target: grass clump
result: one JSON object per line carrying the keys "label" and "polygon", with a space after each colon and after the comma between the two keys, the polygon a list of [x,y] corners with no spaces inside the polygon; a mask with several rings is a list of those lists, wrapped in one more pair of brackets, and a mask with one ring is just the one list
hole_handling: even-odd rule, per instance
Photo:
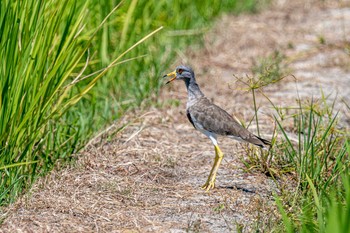
{"label": "grass clump", "polygon": [[[349,190],[350,178],[349,174],[350,152],[349,135],[347,129],[339,119],[339,112],[335,111],[335,107],[338,103],[336,99],[331,100],[321,92],[321,98],[302,99],[298,97],[294,106],[280,107],[279,103],[275,103],[263,92],[262,88],[274,84],[279,85],[287,75],[289,68],[285,65],[284,56],[277,53],[263,60],[253,68],[254,77],[238,78],[239,82],[243,84],[252,95],[255,114],[251,122],[255,121],[259,135],[259,122],[258,115],[259,107],[256,100],[258,92],[267,98],[274,111],[273,120],[275,124],[273,131],[272,146],[268,152],[248,147],[248,158],[243,161],[248,169],[257,169],[272,177],[279,189],[280,193],[274,195],[277,207],[280,213],[281,221],[276,221],[265,226],[269,231],[286,232],[349,232],[350,228],[348,221],[350,214],[350,195]],[[343,100],[344,106],[350,110],[348,103]]]}
{"label": "grass clump", "polygon": [[[16,196],[41,173],[50,170],[56,160],[70,155],[78,150],[83,137],[81,129],[77,124],[77,120],[69,110],[73,106],[94,86],[99,78],[119,61],[132,47],[121,54],[103,70],[81,85],[80,82],[87,77],[82,75],[89,64],[89,59],[85,57],[92,40],[102,24],[93,31],[85,33],[83,29],[84,20],[87,16],[87,4],[79,6],[75,1],[60,2],[56,1],[39,1],[35,2],[25,1],[16,2],[2,1],[2,6],[5,11],[1,11],[1,29],[2,33],[0,53],[4,59],[0,71],[1,78],[0,85],[1,92],[0,103],[0,119],[2,123],[0,130],[0,177],[0,204],[13,201]],[[68,12],[65,4],[72,4]],[[135,46],[148,38],[151,34],[138,42]],[[78,83],[80,84],[79,89],[74,89]]]}
{"label": "grass clump", "polygon": [[[1,149],[0,170],[1,179],[0,183],[0,203],[12,201],[19,194],[26,183],[34,178],[39,168],[48,169],[55,157],[63,156],[67,153],[74,153],[80,132],[69,120],[61,117],[65,111],[62,106],[69,103],[72,96],[67,96],[68,86],[72,72],[78,70],[78,66],[88,46],[89,39],[83,39],[81,28],[83,24],[85,5],[79,11],[75,3],[68,12],[59,2],[25,1],[14,2],[10,1],[1,1],[0,19],[2,32],[0,54],[3,59],[0,69],[0,87],[1,91],[0,104],[0,118],[1,123],[0,140]],[[61,151],[63,147],[71,148],[71,151]],[[53,4],[52,9],[47,6]],[[77,43],[82,45],[77,47]]]}
{"label": "grass clump", "polygon": [[[274,118],[275,124],[273,143],[273,147],[267,152],[251,150],[249,158],[245,163],[247,167],[259,168],[268,175],[272,176],[278,186],[281,193],[279,195],[275,194],[276,203],[281,215],[281,221],[269,226],[270,230],[285,232],[349,232],[350,228],[349,220],[350,212],[350,195],[349,191],[350,179],[349,173],[350,155],[349,135],[345,126],[340,127],[339,112],[334,111],[337,99],[332,101],[321,93],[321,97],[317,99],[302,100],[297,98],[296,105],[282,108],[268,99],[275,112]],[[251,78],[244,82],[251,92],[255,106],[256,91],[260,91],[267,99],[260,88],[283,79],[283,71],[278,68],[281,61],[276,59],[273,71],[266,69],[265,73],[258,72],[257,78]],[[257,112],[259,108],[255,107],[255,120],[258,121]]]}
{"label": "grass clump", "polygon": [[[286,213],[284,220],[284,230],[293,231],[302,231],[311,232],[315,231],[324,232],[332,225],[333,217],[341,212],[348,211],[350,206],[346,199],[347,185],[350,180],[348,167],[350,162],[349,155],[349,145],[346,132],[337,127],[338,123],[337,113],[332,112],[325,103],[316,103],[312,101],[306,106],[299,105],[298,111],[293,117],[295,126],[296,141],[284,128],[281,119],[276,119],[279,129],[283,136],[283,139],[277,150],[284,156],[279,162],[283,161],[285,166],[288,166],[293,175],[296,185],[292,191],[282,190],[284,194],[280,197],[286,206],[283,211],[280,203],[279,207],[281,211]],[[337,220],[341,227],[345,227],[341,217]]]}
{"label": "grass clump", "polygon": [[285,57],[280,51],[276,50],[276,51],[267,57],[265,58],[260,58],[257,63],[253,65],[252,72],[255,77],[259,77],[257,79],[263,84],[259,86],[264,86],[264,84],[268,84],[272,83],[277,82],[283,77],[284,77],[287,72],[287,67],[285,63]]}

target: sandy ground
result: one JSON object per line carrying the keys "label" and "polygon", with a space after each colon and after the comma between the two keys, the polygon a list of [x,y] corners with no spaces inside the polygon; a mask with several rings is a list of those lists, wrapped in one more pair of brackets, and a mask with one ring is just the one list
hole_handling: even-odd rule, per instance
{"label": "sandy ground", "polygon": [[[213,162],[214,154],[213,147],[208,139],[193,129],[185,114],[186,91],[183,83],[179,82],[164,87],[157,98],[164,107],[141,109],[129,113],[109,129],[107,133],[93,142],[78,156],[75,164],[57,169],[45,178],[39,180],[27,194],[1,212],[3,222],[0,232],[234,232],[241,230],[248,232],[258,229],[267,229],[279,216],[274,204],[273,193],[279,193],[278,188],[286,179],[280,179],[278,183],[255,168],[248,171],[243,162],[247,152],[247,145],[225,138],[218,139],[225,156],[217,178],[217,187],[208,193],[200,189],[207,177]],[[252,67],[276,51],[284,55],[283,63],[290,74],[284,81],[264,88],[264,93],[275,103],[282,107],[294,105],[299,94],[300,99],[321,98],[321,90],[332,99],[337,98],[350,103],[350,1],[276,1],[270,8],[253,15],[225,16],[218,20],[213,29],[205,35],[204,49],[179,53],[180,60],[163,72],[171,72],[179,62],[190,64],[196,72],[202,91],[217,104],[243,121],[250,121],[254,114],[251,94],[232,76],[243,77],[251,74]],[[273,110],[267,99],[258,94],[260,128],[263,136],[269,139],[273,133]],[[349,112],[340,100],[335,107],[340,110],[342,119],[349,119]],[[179,99],[179,105],[167,104],[170,99]],[[256,133],[256,126],[253,122],[248,129]]]}

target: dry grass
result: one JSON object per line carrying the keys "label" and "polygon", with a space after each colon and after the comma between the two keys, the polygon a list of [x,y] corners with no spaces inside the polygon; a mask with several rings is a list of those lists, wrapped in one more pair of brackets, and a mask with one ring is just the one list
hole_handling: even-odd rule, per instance
{"label": "dry grass", "polygon": [[[242,229],[247,232],[257,228],[266,229],[278,214],[273,201],[272,193],[278,191],[272,179],[256,171],[246,172],[243,163],[245,145],[226,139],[220,139],[220,144],[225,156],[217,178],[217,188],[208,194],[199,188],[205,181],[213,162],[214,150],[209,140],[193,130],[186,118],[185,111],[186,92],[183,83],[176,83],[171,86],[164,87],[159,100],[174,98],[182,100],[178,107],[168,105],[161,109],[152,108],[129,113],[100,137],[94,141],[78,156],[74,165],[57,169],[48,176],[38,181],[30,192],[8,208],[2,214],[7,217],[0,231],[7,232],[167,232],[227,232]],[[254,116],[252,98],[232,75],[243,76],[250,73],[252,66],[258,62],[260,57],[266,57],[276,50],[282,51],[286,57],[284,61],[298,81],[298,90],[300,98],[319,97],[320,88],[334,97],[337,91],[339,96],[349,102],[348,77],[349,79],[349,55],[338,44],[348,41],[350,25],[338,26],[349,23],[349,8],[341,8],[349,2],[321,2],[287,1],[255,15],[226,16],[217,22],[217,27],[205,37],[205,49],[201,51],[189,51],[183,62],[192,64],[197,72],[197,79],[204,93],[216,103],[246,122]],[[265,94],[281,107],[295,104],[297,88],[293,77],[289,77],[279,84],[264,88]],[[263,96],[259,95],[261,130],[267,138],[271,137],[273,129],[272,110],[269,103]],[[257,132],[252,124],[250,130]],[[290,181],[281,179],[282,184]],[[347,117],[348,112],[344,111],[343,116]],[[258,227],[253,222],[261,222]],[[164,72],[173,70],[173,66]]]}
{"label": "dry grass", "polygon": [[[203,192],[199,187],[205,180],[213,161],[213,149],[208,140],[192,130],[191,126],[182,120],[181,114],[174,109],[168,110],[168,118],[164,118],[164,112],[155,109],[138,119],[109,141],[105,138],[103,144],[91,145],[79,158],[76,165],[53,173],[44,180],[39,181],[31,191],[31,195],[25,197],[11,208],[9,219],[13,218],[17,221],[6,221],[4,228],[23,229],[36,231],[61,231],[65,229],[72,231],[98,231],[109,232],[114,230],[153,231],[167,231],[167,229],[183,230],[197,228],[201,231],[211,231],[215,229],[235,228],[235,221],[248,226],[265,207],[259,204],[272,201],[271,194],[274,185],[261,174],[246,174],[239,169],[241,165],[237,156],[232,155],[241,151],[235,142],[229,140],[223,147],[227,155],[218,178],[218,188],[210,193]],[[123,120],[128,121],[127,115]]]}

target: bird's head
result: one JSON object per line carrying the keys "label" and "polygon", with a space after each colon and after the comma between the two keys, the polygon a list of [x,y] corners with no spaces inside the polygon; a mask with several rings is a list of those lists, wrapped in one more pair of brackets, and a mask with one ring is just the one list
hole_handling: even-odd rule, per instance
{"label": "bird's head", "polygon": [[176,67],[175,71],[174,71],[163,76],[163,78],[168,77],[173,77],[165,84],[167,84],[175,80],[185,80],[183,81],[189,80],[194,78],[194,73],[193,71],[190,67],[181,65],[177,67]]}

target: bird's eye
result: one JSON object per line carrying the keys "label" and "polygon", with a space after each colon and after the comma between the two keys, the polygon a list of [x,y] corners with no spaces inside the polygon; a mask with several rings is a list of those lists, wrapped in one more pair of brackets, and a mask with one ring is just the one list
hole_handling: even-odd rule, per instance
{"label": "bird's eye", "polygon": [[182,74],[183,70],[181,69],[179,69],[178,72],[180,74]]}

